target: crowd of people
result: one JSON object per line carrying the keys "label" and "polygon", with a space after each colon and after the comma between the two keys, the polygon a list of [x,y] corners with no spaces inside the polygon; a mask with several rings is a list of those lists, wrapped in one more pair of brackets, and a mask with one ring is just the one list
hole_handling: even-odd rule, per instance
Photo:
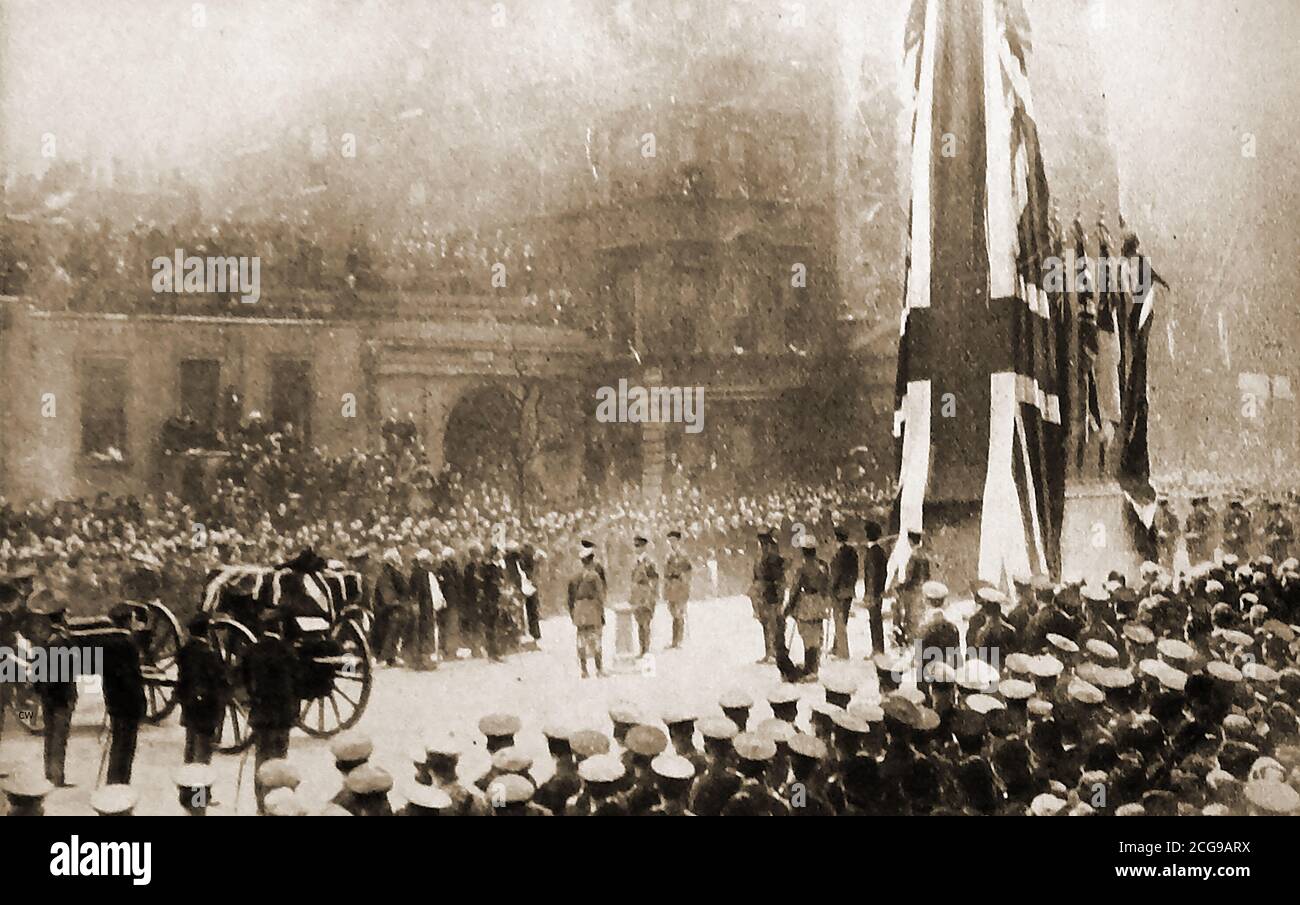
{"label": "crowd of people", "polygon": [[[728,690],[713,713],[615,703],[605,727],[527,726],[514,714],[488,714],[479,725],[493,765],[483,776],[466,777],[457,769],[466,744],[440,733],[423,746],[408,777],[396,777],[370,762],[371,740],[352,730],[332,740],[341,789],[326,812],[353,815],[615,815],[1012,814],[1049,815],[1283,814],[1300,812],[1300,667],[1300,561],[1293,557],[1281,500],[1266,524],[1251,529],[1241,501],[1230,502],[1220,526],[1199,498],[1187,522],[1157,518],[1163,562],[1147,562],[1132,580],[1115,571],[1103,585],[1035,578],[1004,590],[981,586],[968,619],[959,611],[919,543],[909,567],[887,592],[880,582],[879,523],[864,519],[869,549],[858,550],[856,509],[829,491],[807,489],[790,497],[743,501],[722,520],[757,539],[747,591],[756,608],[776,607],[766,660],[777,665],[767,685]],[[256,784],[260,812],[279,815],[307,814],[287,743],[258,756]],[[585,596],[584,577],[602,598],[614,569],[594,541],[584,540],[569,573],[568,604]],[[631,591],[682,572],[682,564],[649,559],[647,533],[632,531]],[[182,804],[189,813],[203,813],[210,799],[211,773],[198,757],[176,776]],[[14,813],[37,813],[51,780],[20,770],[4,783]],[[834,612],[841,603],[870,612],[871,650],[851,652]],[[125,813],[135,800],[123,781],[96,792],[100,813]],[[552,763],[536,763],[514,743],[521,732],[543,731]],[[821,660],[869,659],[875,677],[818,668]],[[697,559],[676,546],[683,540],[679,509],[671,511],[673,551],[688,564]],[[788,541],[771,526],[801,513]],[[818,530],[829,521],[836,547],[818,546]],[[275,644],[275,617],[262,624],[263,642]],[[400,574],[400,560],[387,548],[380,561]],[[628,525],[647,525],[653,518],[623,513]],[[1172,560],[1181,551],[1195,558],[1181,570]],[[579,661],[593,651],[579,632]],[[404,638],[390,649],[395,660],[409,642]],[[828,627],[837,644],[821,653]],[[687,597],[707,595],[688,580]],[[802,666],[791,660],[795,646],[803,648]]]}
{"label": "crowd of people", "polygon": [[[122,313],[200,313],[242,316],[332,316],[359,319],[392,314],[391,305],[398,291],[448,297],[485,297],[499,295],[513,302],[505,313],[530,322],[598,328],[563,275],[543,270],[543,242],[512,227],[482,233],[476,229],[440,229],[427,222],[336,232],[320,226],[321,218],[305,210],[262,217],[227,214],[213,220],[187,214],[163,221],[142,210],[132,219],[93,218],[68,207],[44,202],[76,195],[76,191],[50,192],[26,203],[0,192],[0,295],[29,296],[46,308]],[[260,297],[257,304],[242,304],[238,287],[183,296],[153,290],[154,261],[160,257],[172,260],[179,250],[186,256],[259,259]]]}

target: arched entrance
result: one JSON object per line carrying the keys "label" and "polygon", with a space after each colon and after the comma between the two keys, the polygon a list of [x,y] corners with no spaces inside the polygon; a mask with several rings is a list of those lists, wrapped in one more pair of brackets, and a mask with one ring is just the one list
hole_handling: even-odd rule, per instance
{"label": "arched entrance", "polygon": [[485,482],[493,486],[511,487],[516,480],[519,451],[520,415],[519,402],[505,385],[492,383],[468,391],[461,396],[448,415],[443,442],[444,462],[448,468],[460,474],[467,483]]}

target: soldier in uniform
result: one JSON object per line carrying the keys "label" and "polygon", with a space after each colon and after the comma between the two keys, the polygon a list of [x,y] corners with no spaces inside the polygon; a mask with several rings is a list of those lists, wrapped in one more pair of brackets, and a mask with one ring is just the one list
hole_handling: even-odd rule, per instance
{"label": "soldier in uniform", "polygon": [[1294,529],[1291,521],[1284,512],[1281,502],[1276,501],[1270,504],[1270,514],[1264,528],[1268,554],[1274,562],[1280,564],[1290,555],[1290,550],[1294,537]]}
{"label": "soldier in uniform", "polygon": [[820,769],[828,756],[827,746],[822,740],[813,735],[797,733],[789,740],[791,777],[779,792],[779,797],[789,804],[791,816],[835,816],[836,811],[826,794]]}
{"label": "soldier in uniform", "polygon": [[[291,730],[296,722],[299,710],[299,700],[297,694],[298,660],[294,650],[283,638],[283,616],[278,608],[269,608],[263,612],[259,621],[260,638],[246,653],[242,666],[250,703],[249,722],[254,737],[255,769],[267,761],[284,758],[288,754]],[[265,811],[265,790],[255,782],[255,792],[260,813]]]}
{"label": "soldier in uniform", "polygon": [[907,647],[913,640],[916,619],[923,610],[920,597],[923,584],[930,579],[931,565],[928,555],[922,547],[923,539],[921,532],[913,531],[907,533],[911,552],[903,572],[897,580],[893,626],[896,643],[899,647]]}
{"label": "soldier in uniform", "polygon": [[486,816],[492,812],[485,797],[473,786],[467,786],[460,782],[457,772],[460,753],[448,737],[425,742],[425,763],[432,784],[446,792],[452,799],[452,816]]}
{"label": "soldier in uniform", "polygon": [[211,618],[205,613],[199,613],[188,624],[189,638],[177,654],[177,698],[181,711],[181,721],[186,733],[184,763],[210,764],[214,738],[221,721],[223,709],[228,692],[225,668],[220,656],[214,651],[207,637]]}
{"label": "soldier in uniform", "polygon": [[824,637],[824,621],[829,614],[830,602],[829,598],[830,584],[829,572],[825,563],[817,557],[816,539],[807,535],[801,542],[802,561],[791,580],[791,594],[787,610],[795,619],[804,650],[803,681],[815,681],[819,666],[819,659]]}
{"label": "soldier in uniform", "polygon": [[330,750],[342,781],[340,790],[331,800],[332,804],[343,808],[351,813],[354,808],[353,794],[346,786],[347,776],[355,769],[368,762],[373,750],[373,744],[369,738],[359,732],[345,731],[337,736],[331,741]]}
{"label": "soldier in uniform", "polygon": [[665,751],[669,741],[664,732],[656,727],[647,725],[636,725],[628,732],[625,743],[628,767],[631,773],[631,786],[626,795],[629,813],[634,816],[644,816],[660,803],[658,786],[651,767],[653,760]]}
{"label": "soldier in uniform", "polygon": [[1212,557],[1213,547],[1211,540],[1212,520],[1208,497],[1201,496],[1192,499],[1192,509],[1187,518],[1185,536],[1189,560],[1192,565],[1210,561]]}
{"label": "soldier in uniform", "polygon": [[923,652],[924,662],[933,662],[936,658],[940,662],[948,663],[956,657],[960,663],[960,636],[958,628],[947,618],[944,608],[948,594],[948,588],[939,581],[927,581],[921,590],[927,609],[918,626],[917,636]]}
{"label": "soldier in uniform", "polygon": [[764,656],[757,662],[764,663],[775,663],[778,633],[782,632],[780,612],[782,602],[784,576],[786,563],[778,550],[774,532],[765,530],[758,533],[760,556],[753,569],[753,579],[749,593],[754,614],[762,629],[764,644]]}
{"label": "soldier in uniform", "polygon": [[770,764],[776,755],[776,745],[771,739],[756,733],[745,732],[737,735],[732,744],[738,758],[739,773],[742,778],[742,784],[722,808],[721,816],[790,816],[790,808],[767,786],[766,777]]}
{"label": "soldier in uniform", "polygon": [[862,553],[862,562],[864,586],[864,602],[868,611],[873,655],[884,652],[884,636],[882,602],[887,576],[887,555],[880,541],[882,534],[881,526],[877,522],[868,520],[865,524],[865,535],[868,542]]}
{"label": "soldier in uniform", "polygon": [[109,720],[110,746],[106,776],[106,784],[130,785],[139,725],[146,712],[145,692],[139,651],[132,633],[134,614],[132,606],[122,603],[113,607],[109,614],[115,630],[104,636],[101,645],[103,652],[103,697]]}
{"label": "soldier in uniform", "polygon": [[452,799],[444,790],[431,786],[417,785],[407,794],[407,803],[397,812],[397,816],[443,816],[450,815],[453,807]]}
{"label": "soldier in uniform", "polygon": [[659,574],[656,566],[648,551],[648,539],[643,536],[636,536],[633,541],[636,555],[631,574],[630,604],[633,608],[637,628],[640,650],[643,657],[649,654],[651,639],[651,626],[659,591]]}
{"label": "soldier in uniform", "polygon": [[1161,496],[1158,500],[1153,522],[1158,562],[1167,568],[1172,569],[1174,556],[1179,532],[1179,521],[1172,509],[1167,498]]}
{"label": "soldier in uniform", "polygon": [[577,632],[577,654],[583,678],[589,677],[588,660],[594,661],[596,675],[603,675],[603,633],[605,621],[605,604],[606,586],[594,557],[594,550],[584,546],[580,553],[581,573],[570,581],[568,588],[568,607]]}
{"label": "soldier in uniform", "polygon": [[664,565],[664,594],[672,621],[672,639],[670,649],[679,648],[684,640],[687,609],[690,592],[692,567],[691,561],[681,549],[682,533],[676,529],[667,533],[669,549]]}
{"label": "soldier in uniform", "polygon": [[[67,786],[65,775],[66,750],[70,733],[72,714],[78,698],[78,687],[74,677],[62,676],[46,676],[47,680],[36,684],[36,692],[41,701],[44,728],[44,770],[46,779],[56,787]],[[29,611],[35,618],[35,640],[45,645],[54,657],[60,649],[73,647],[73,643],[64,621],[65,611],[63,604],[51,590],[43,589],[33,594],[29,601]]]}
{"label": "soldier in uniform", "polygon": [[579,775],[583,783],[583,789],[573,800],[566,813],[575,816],[628,816],[629,812],[625,801],[619,790],[625,774],[625,767],[620,759],[610,754],[599,754],[585,758],[579,766]]}
{"label": "soldier in uniform", "polygon": [[577,764],[570,742],[570,731],[566,728],[551,726],[544,730],[548,748],[554,762],[555,770],[552,776],[539,786],[533,797],[533,801],[549,810],[553,815],[560,816],[564,815],[567,804],[581,789],[582,783],[578,775]]}
{"label": "soldier in uniform", "polygon": [[1249,544],[1251,536],[1251,515],[1239,498],[1233,498],[1230,503],[1228,512],[1224,515],[1222,545],[1225,552],[1243,560],[1248,554]]}
{"label": "soldier in uniform", "polygon": [[836,658],[848,659],[850,655],[848,640],[848,622],[855,594],[859,567],[857,550],[848,542],[849,538],[847,530],[842,527],[835,527],[834,534],[838,546],[832,559],[830,568],[831,588],[833,597],[834,637],[832,653]]}
{"label": "soldier in uniform", "polygon": [[663,753],[654,758],[651,764],[652,771],[656,779],[660,801],[648,811],[648,816],[695,816],[689,809],[688,800],[693,778],[696,774],[696,767],[692,762],[684,757],[669,753]]}
{"label": "soldier in uniform", "polygon": [[738,734],[737,725],[724,717],[711,717],[699,721],[699,728],[704,741],[708,764],[705,770],[697,775],[690,794],[689,805],[691,811],[700,816],[718,816],[728,801],[741,787],[743,779],[731,765],[732,741]]}
{"label": "soldier in uniform", "polygon": [[206,816],[208,808],[212,805],[212,794],[213,778],[210,766],[198,763],[188,763],[176,771],[174,778],[177,789],[177,800],[188,816]]}
{"label": "soldier in uniform", "polygon": [[4,793],[8,809],[7,816],[44,816],[43,804],[46,797],[52,790],[52,784],[33,770],[21,769],[13,775],[6,778],[0,786]]}

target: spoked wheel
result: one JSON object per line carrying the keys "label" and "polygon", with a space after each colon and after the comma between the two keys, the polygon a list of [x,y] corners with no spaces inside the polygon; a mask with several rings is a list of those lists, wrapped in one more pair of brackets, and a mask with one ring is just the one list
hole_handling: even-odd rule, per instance
{"label": "spoked wheel", "polygon": [[176,686],[179,671],[177,657],[181,644],[181,628],[175,616],[161,604],[151,602],[140,605],[145,628],[136,633],[141,643],[141,655],[146,696],[146,721],[156,724],[166,718],[177,705]]}
{"label": "spoked wheel", "polygon": [[219,619],[211,625],[209,637],[214,650],[221,658],[224,664],[230,688],[228,701],[223,709],[221,722],[218,726],[215,749],[222,753],[237,753],[246,749],[253,741],[253,733],[249,723],[249,702],[248,691],[244,684],[241,667],[244,654],[255,645],[256,639],[252,632],[240,623],[229,619]]}
{"label": "spoked wheel", "polygon": [[30,684],[23,684],[16,687],[12,705],[19,723],[29,732],[35,734],[42,734],[44,730],[43,708],[34,686]]}
{"label": "spoked wheel", "polygon": [[341,650],[338,655],[319,658],[319,665],[331,667],[331,682],[328,692],[320,696],[302,700],[297,726],[313,737],[326,737],[353,726],[360,720],[368,701],[372,680],[372,666],[369,646],[360,627],[350,619],[344,619],[331,630],[331,637]]}

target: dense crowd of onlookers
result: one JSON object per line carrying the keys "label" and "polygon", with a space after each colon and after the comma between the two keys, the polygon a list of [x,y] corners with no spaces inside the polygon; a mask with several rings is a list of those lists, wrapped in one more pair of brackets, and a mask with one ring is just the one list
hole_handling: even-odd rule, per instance
{"label": "dense crowd of onlookers", "polygon": [[[18,211],[13,203],[0,203],[0,295],[25,296],[45,308],[100,312],[168,314],[225,314],[239,316],[325,316],[365,318],[393,315],[402,292],[451,302],[457,297],[474,297],[473,309],[536,323],[596,329],[591,312],[583,312],[575,288],[553,273],[545,277],[542,242],[512,228],[481,234],[477,229],[441,229],[427,223],[403,226],[331,228],[305,211],[269,217],[224,216],[207,221],[191,215],[167,223],[139,215],[130,223],[34,205]],[[183,294],[155,291],[156,258],[174,259],[179,252],[185,257],[258,259],[258,301],[243,303],[239,286]]]}
{"label": "dense crowd of onlookers", "polygon": [[219,563],[240,562],[269,565],[289,559],[306,546],[338,561],[362,551],[376,564],[386,549],[396,548],[409,566],[423,549],[439,554],[449,547],[462,565],[472,548],[499,552],[507,543],[530,544],[545,557],[535,580],[546,612],[560,612],[564,585],[576,568],[579,539],[592,538],[608,563],[612,591],[625,587],[634,534],[643,533],[660,541],[670,529],[683,531],[687,550],[701,561],[701,592],[712,594],[737,593],[747,587],[755,523],[827,531],[842,515],[882,507],[885,488],[853,487],[848,482],[776,484],[748,494],[691,486],[670,476],[665,496],[649,504],[638,487],[602,488],[598,499],[552,502],[535,489],[526,503],[503,489],[509,482],[489,480],[490,468],[469,480],[450,470],[435,472],[411,423],[392,420],[383,426],[380,448],[332,455],[304,442],[292,426],[273,428],[259,419],[247,419],[219,440],[227,452],[205,493],[184,502],[175,494],[37,501],[22,507],[0,505],[0,572],[33,567],[41,580],[68,590],[72,613],[102,612],[119,593],[121,578],[147,560],[163,573],[167,604],[183,615],[197,606],[205,573]]}

